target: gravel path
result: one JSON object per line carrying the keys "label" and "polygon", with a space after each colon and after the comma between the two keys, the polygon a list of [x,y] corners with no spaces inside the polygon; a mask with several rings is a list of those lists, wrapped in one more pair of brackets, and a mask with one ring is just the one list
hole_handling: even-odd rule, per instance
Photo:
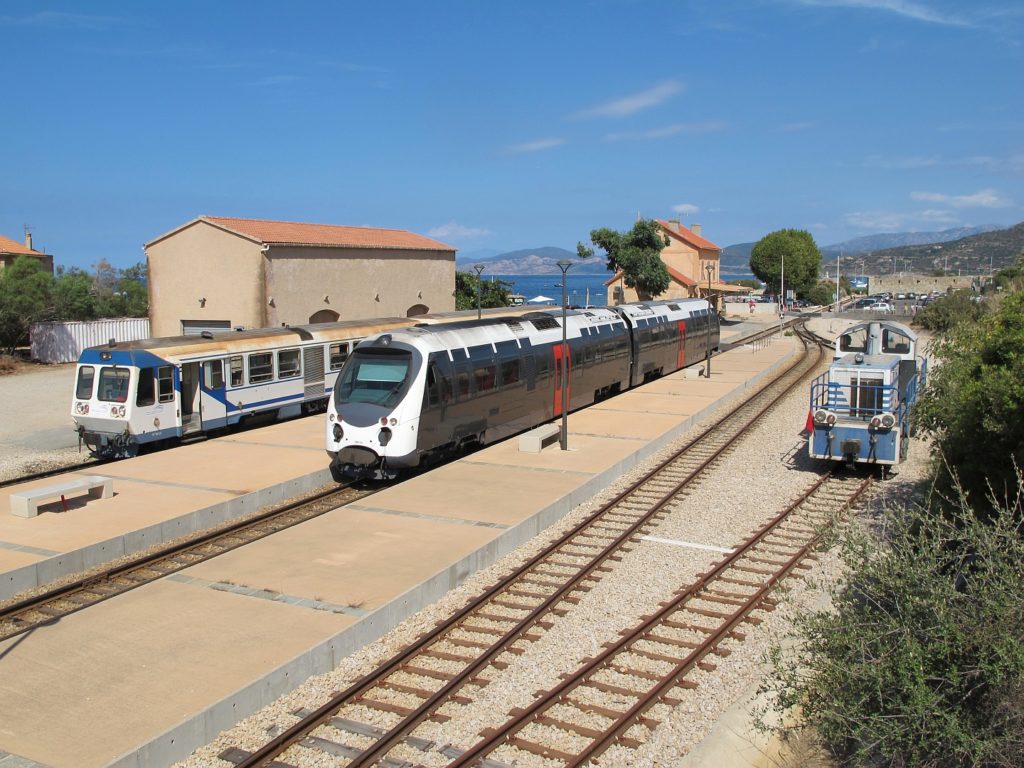
{"label": "gravel path", "polygon": [[[492,680],[471,704],[444,711],[453,718],[444,724],[428,724],[416,733],[444,744],[468,745],[476,741],[478,732],[497,714],[531,703],[536,690],[552,687],[559,675],[600,650],[603,645],[720,557],[681,545],[644,540],[571,611]],[[673,506],[672,514],[650,533],[661,539],[726,547],[737,543],[813,482],[814,466],[806,456],[806,439],[801,435],[807,412],[807,388],[800,388],[696,489]],[[790,579],[779,593],[785,599],[757,625],[747,625],[745,642],[730,642],[728,657],[713,657],[718,669],[697,674],[698,689],[676,691],[683,703],[677,707],[658,706],[649,714],[662,722],[639,752],[614,747],[596,762],[605,766],[671,765],[714,730],[716,722],[731,706],[747,700],[763,673],[763,655],[772,643],[785,638],[796,610],[822,602],[826,586],[840,574],[840,564],[832,553],[825,553],[803,579]],[[198,751],[179,768],[228,765],[215,756],[227,747],[253,748],[296,720],[289,712],[301,707],[315,707],[389,657],[541,547],[541,543],[571,526],[645,469],[638,468],[616,486],[575,510],[555,527],[465,583],[436,604],[416,614],[379,641],[346,658],[335,671],[312,679]],[[863,514],[874,515],[887,498],[912,496],[927,467],[927,448],[918,442],[911,448],[911,458],[868,505]],[[392,756],[431,766],[446,764],[442,756],[399,750]],[[293,750],[288,757],[301,766],[322,765],[323,756],[304,750]],[[840,329],[839,321],[820,321],[815,330],[832,336]],[[518,752],[519,766],[546,764],[541,759],[526,763]]]}

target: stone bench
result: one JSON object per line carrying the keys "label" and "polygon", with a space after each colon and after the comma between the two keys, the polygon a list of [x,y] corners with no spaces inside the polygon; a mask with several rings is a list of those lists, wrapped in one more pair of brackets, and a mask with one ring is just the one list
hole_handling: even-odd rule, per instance
{"label": "stone bench", "polygon": [[520,452],[538,453],[546,446],[559,440],[561,432],[560,424],[551,423],[542,425],[530,430],[519,437],[519,448]]}
{"label": "stone bench", "polygon": [[93,498],[109,498],[113,496],[113,478],[92,475],[71,478],[62,482],[21,491],[10,494],[11,514],[21,517],[33,517],[38,515],[38,508],[41,503],[52,501],[85,491]]}

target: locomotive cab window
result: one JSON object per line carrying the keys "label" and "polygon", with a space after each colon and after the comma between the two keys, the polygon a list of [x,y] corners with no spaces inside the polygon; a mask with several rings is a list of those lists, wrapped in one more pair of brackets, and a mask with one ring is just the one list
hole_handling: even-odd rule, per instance
{"label": "locomotive cab window", "polygon": [[843,334],[840,338],[840,351],[845,352],[867,352],[867,333],[863,329],[854,333]]}
{"label": "locomotive cab window", "polygon": [[85,400],[92,398],[93,387],[95,375],[95,369],[91,366],[83,366],[79,369],[76,387],[76,398]]}
{"label": "locomotive cab window", "polygon": [[339,400],[347,403],[362,402],[391,407],[398,403],[410,375],[412,356],[408,351],[390,349],[385,351],[371,350],[362,351],[356,350],[351,357],[349,364],[343,369],[337,389]]}
{"label": "locomotive cab window", "polygon": [[883,330],[882,339],[882,352],[889,354],[908,354],[910,350],[910,341],[908,337],[888,330]]}
{"label": "locomotive cab window", "polygon": [[98,399],[102,401],[121,403],[127,401],[130,375],[130,369],[113,367],[103,367],[100,373],[98,391]]}

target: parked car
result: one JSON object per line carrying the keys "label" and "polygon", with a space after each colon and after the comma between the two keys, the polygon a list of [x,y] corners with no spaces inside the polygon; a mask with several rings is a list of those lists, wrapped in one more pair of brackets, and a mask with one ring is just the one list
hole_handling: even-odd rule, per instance
{"label": "parked car", "polygon": [[863,299],[858,299],[853,306],[854,309],[863,309],[871,306],[877,302],[877,300],[870,298],[865,298]]}
{"label": "parked car", "polygon": [[871,311],[889,313],[893,313],[894,311],[893,305],[887,302],[877,302],[866,307],[866,311]]}

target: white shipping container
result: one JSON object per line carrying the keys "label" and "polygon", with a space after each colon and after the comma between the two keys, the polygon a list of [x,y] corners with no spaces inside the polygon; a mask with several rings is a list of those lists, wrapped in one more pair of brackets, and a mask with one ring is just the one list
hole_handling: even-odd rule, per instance
{"label": "white shipping container", "polygon": [[93,321],[47,322],[33,324],[30,329],[31,358],[42,363],[64,363],[77,361],[81,352],[88,347],[107,344],[112,338],[118,342],[150,338],[150,322],[148,318],[113,318]]}

